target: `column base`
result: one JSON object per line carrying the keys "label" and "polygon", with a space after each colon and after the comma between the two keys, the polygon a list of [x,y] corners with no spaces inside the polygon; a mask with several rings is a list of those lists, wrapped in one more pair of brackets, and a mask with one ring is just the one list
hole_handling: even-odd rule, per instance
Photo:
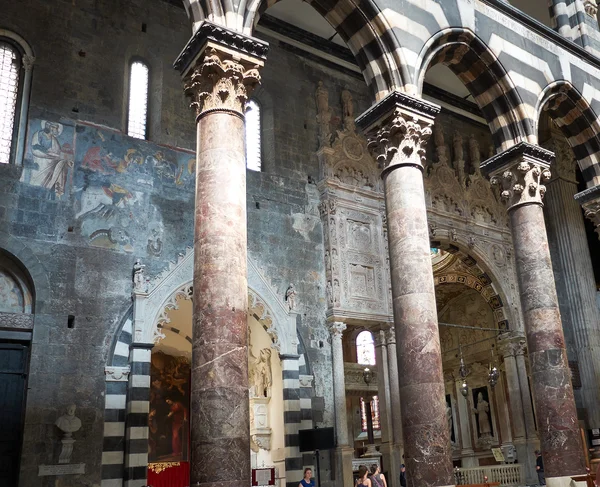
{"label": "column base", "polygon": [[336,465],[335,472],[336,470],[336,480],[335,485],[341,487],[350,486],[354,485],[352,462],[354,454],[354,449],[347,446],[337,447],[335,451]]}
{"label": "column base", "polygon": [[475,456],[475,452],[471,449],[463,449],[461,452],[461,462],[462,468],[474,468],[479,467],[479,461]]}
{"label": "column base", "polygon": [[535,450],[540,449],[540,445],[539,440],[527,439],[515,439],[513,441],[517,454],[517,463],[522,464],[524,467],[526,485],[537,485],[538,483],[537,473],[535,469],[536,461]]}
{"label": "column base", "polygon": [[586,481],[578,481],[580,482],[573,481],[571,476],[566,476],[562,477],[558,477],[546,478],[546,483],[547,487],[586,487],[587,485]]}

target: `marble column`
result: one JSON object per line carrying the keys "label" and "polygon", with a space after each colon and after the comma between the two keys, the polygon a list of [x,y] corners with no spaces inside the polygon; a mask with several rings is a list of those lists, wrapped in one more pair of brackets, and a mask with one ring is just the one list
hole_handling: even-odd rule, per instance
{"label": "marble column", "polygon": [[346,328],[346,324],[342,322],[332,322],[330,326],[332,357],[332,369],[334,398],[335,420],[335,428],[337,444],[336,453],[336,478],[341,480],[343,485],[352,485],[353,481],[352,472],[352,465],[353,449],[350,445],[349,441],[347,415],[347,406],[345,386],[345,375],[343,354],[342,339],[343,332]]}
{"label": "marble column", "polygon": [[425,487],[451,485],[453,481],[450,440],[446,417],[445,392],[433,278],[430,255],[430,248],[423,180],[423,173],[426,142],[430,136],[434,118],[439,112],[439,107],[423,100],[414,98],[399,92],[393,92],[358,118],[357,123],[367,133],[369,148],[383,169],[390,258],[390,269],[396,338],[403,345],[397,349],[398,367],[402,372],[399,378],[405,461],[409,486]]}
{"label": "marble column", "polygon": [[373,332],[375,343],[376,363],[376,367],[378,379],[378,392],[380,421],[381,441],[380,451],[382,455],[384,468],[390,477],[388,481],[388,485],[394,485],[394,478],[397,468],[391,458],[391,445],[393,437],[392,426],[392,416],[390,406],[390,391],[387,344],[385,336],[385,328],[380,328]]}
{"label": "marble column", "polygon": [[393,480],[399,484],[400,467],[403,462],[404,449],[403,444],[402,419],[399,385],[398,364],[396,347],[395,328],[390,326],[386,332],[386,340],[388,352],[388,361],[387,363],[389,375],[389,382],[390,386],[389,390],[390,400],[391,428],[391,460],[395,468],[396,476]]}
{"label": "marble column", "polygon": [[[526,423],[531,425],[533,420],[533,409],[529,386],[527,382],[526,370],[517,363],[524,365],[524,355],[526,348],[526,337],[518,335],[505,336],[499,342],[499,350],[503,357],[506,379],[506,384],[508,396],[508,404],[510,409],[512,424],[513,441],[517,454],[517,462],[524,465],[527,485],[537,484],[537,475],[535,471],[535,458],[534,451],[539,448],[539,442],[534,425],[529,427],[529,431],[533,430],[533,436],[528,436],[528,429]],[[525,381],[520,380],[519,370],[524,374]],[[525,385],[521,385],[522,381]]]}
{"label": "marble column", "polygon": [[462,395],[461,390],[463,379],[460,378],[455,381],[456,397],[458,416],[458,422],[461,446],[462,468],[470,468],[479,466],[478,460],[475,458],[475,454],[473,448],[473,444],[471,430],[471,410],[467,398]]}
{"label": "marble column", "polygon": [[581,381],[580,399],[585,409],[588,428],[600,428],[600,326],[600,314],[596,305],[596,285],[582,212],[574,197],[577,192],[577,184],[575,172],[577,164],[573,153],[567,141],[562,134],[553,133],[552,144],[557,158],[553,166],[553,180],[548,185],[548,191],[545,201],[545,212],[549,241],[551,246],[561,313],[564,327],[572,358],[577,360]]}
{"label": "marble column", "polygon": [[599,239],[600,237],[600,184],[597,185],[575,195],[576,200],[583,208],[584,214],[593,224]]}
{"label": "marble column", "polygon": [[205,21],[188,43],[175,63],[182,76],[187,94],[196,113],[197,146],[194,251],[194,282],[191,399],[191,486],[216,485],[231,487],[246,487],[250,482],[250,460],[247,329],[247,267],[246,180],[244,115],[245,103],[251,91],[260,81],[259,68],[263,65],[267,50],[266,43],[228,30]]}
{"label": "marble column", "polygon": [[512,233],[521,303],[523,311],[531,369],[532,384],[547,482],[550,487],[570,483],[570,476],[585,473],[576,409],[570,377],[564,338],[546,232],[542,206],[542,199],[546,189],[543,184],[550,179],[549,165],[553,158],[553,152],[522,142],[482,163],[482,171],[490,176],[493,185],[499,187],[501,199],[507,203]]}

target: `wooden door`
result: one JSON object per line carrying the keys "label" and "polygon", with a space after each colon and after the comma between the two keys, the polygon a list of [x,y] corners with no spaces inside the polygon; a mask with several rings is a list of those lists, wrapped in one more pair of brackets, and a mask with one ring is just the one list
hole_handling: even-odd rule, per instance
{"label": "wooden door", "polygon": [[25,392],[26,388],[26,377],[29,349],[27,345],[16,343],[0,343],[0,486],[16,487],[18,483],[19,463],[21,450]]}

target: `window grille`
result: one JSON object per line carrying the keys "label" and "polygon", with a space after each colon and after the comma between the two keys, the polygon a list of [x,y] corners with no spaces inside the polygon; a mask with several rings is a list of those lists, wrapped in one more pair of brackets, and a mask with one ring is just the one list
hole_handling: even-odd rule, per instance
{"label": "window grille", "polygon": [[19,87],[19,72],[20,56],[16,49],[6,42],[0,42],[0,163],[9,163],[11,159],[11,154],[15,129],[15,125]]}
{"label": "window grille", "polygon": [[127,132],[129,136],[141,139],[147,139],[147,133],[148,98],[149,88],[149,69],[147,65],[140,61],[135,61],[131,63],[130,71],[129,86],[128,126]]}
{"label": "window grille", "polygon": [[246,168],[255,171],[261,171],[261,118],[260,107],[257,102],[251,99],[246,103],[245,122],[246,152]]}

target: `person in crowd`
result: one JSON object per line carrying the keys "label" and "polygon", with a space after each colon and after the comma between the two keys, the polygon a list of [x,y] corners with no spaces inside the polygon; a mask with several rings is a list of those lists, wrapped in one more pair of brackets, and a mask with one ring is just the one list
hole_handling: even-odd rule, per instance
{"label": "person in crowd", "polygon": [[543,459],[540,450],[535,450],[536,460],[536,470],[538,478],[538,481],[539,485],[544,486],[546,485],[544,470]]}
{"label": "person in crowd", "polygon": [[305,468],[304,471],[304,477],[300,482],[298,487],[314,487],[315,485],[314,479],[312,477],[312,469],[310,468]]}
{"label": "person in crowd", "polygon": [[374,487],[387,487],[387,482],[385,476],[381,472],[379,465],[375,464],[371,464],[371,475],[370,477],[372,481]]}
{"label": "person in crowd", "polygon": [[401,487],[407,487],[406,471],[405,464],[401,464],[400,479],[400,483]]}

